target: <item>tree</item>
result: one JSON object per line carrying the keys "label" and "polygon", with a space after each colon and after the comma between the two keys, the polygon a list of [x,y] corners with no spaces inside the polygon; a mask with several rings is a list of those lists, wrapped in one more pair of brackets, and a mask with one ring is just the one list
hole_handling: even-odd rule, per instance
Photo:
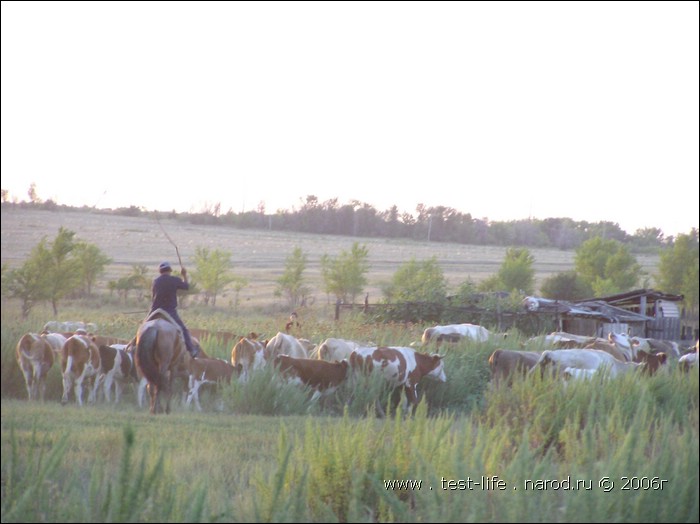
{"label": "tree", "polygon": [[338,257],[334,258],[324,254],[321,258],[321,272],[327,293],[335,295],[337,299],[347,303],[349,296],[350,301],[354,303],[356,296],[361,293],[367,283],[366,274],[369,270],[367,259],[369,254],[366,246],[361,246],[355,241],[350,252],[342,251]]}
{"label": "tree", "polygon": [[585,284],[590,286],[595,295],[607,295],[627,291],[636,286],[642,273],[641,267],[636,261],[635,257],[630,254],[626,246],[614,239],[605,240],[600,237],[595,237],[586,241],[576,250],[575,261],[575,269]]}
{"label": "tree", "polygon": [[561,272],[545,279],[540,289],[543,297],[558,300],[575,301],[584,299],[593,296],[592,288],[586,284],[576,272],[572,271]]}
{"label": "tree", "polygon": [[425,320],[438,321],[441,317],[448,298],[446,296],[447,282],[435,256],[429,259],[419,262],[412,258],[400,266],[395,272],[390,283],[383,290],[386,300],[390,303],[397,303],[392,309],[386,312],[387,320],[416,322]]}
{"label": "tree", "polygon": [[285,295],[289,303],[290,308],[296,307],[308,293],[309,289],[303,283],[303,274],[306,268],[307,258],[300,247],[295,247],[291,255],[286,259],[285,270],[282,276],[277,279],[277,287],[275,293],[278,296]]}
{"label": "tree", "polygon": [[46,238],[42,239],[37,247],[34,255],[39,259],[47,262],[45,269],[47,276],[47,296],[52,306],[54,315],[58,315],[58,302],[81,285],[80,266],[72,254],[76,244],[74,240],[75,233],[61,226],[57,235],[52,243],[47,243]]}
{"label": "tree", "polygon": [[31,256],[20,268],[4,271],[2,275],[2,290],[5,295],[10,298],[17,298],[21,300],[22,317],[26,319],[34,306],[39,302],[48,299],[47,288],[48,290],[47,274],[43,269],[48,260],[41,260],[39,256],[45,256],[46,252],[42,251],[41,253],[36,253],[37,256]]}
{"label": "tree", "polygon": [[533,266],[534,258],[526,248],[508,248],[506,252],[505,258],[498,272],[498,278],[505,290],[510,291],[516,290],[525,294],[532,294],[534,290],[534,276],[535,272]]}
{"label": "tree", "polygon": [[222,251],[217,249],[211,252],[207,248],[197,247],[195,253],[195,259],[196,270],[194,276],[201,286],[205,294],[204,303],[206,306],[211,299],[211,305],[215,307],[217,295],[222,292],[227,285],[236,279],[229,271],[231,264],[231,253]]}
{"label": "tree", "polygon": [[384,290],[385,296],[389,302],[427,302],[444,304],[446,300],[447,283],[442,270],[439,265],[436,256],[427,260],[419,262],[412,258],[400,266],[393,275],[391,282]]}
{"label": "tree", "polygon": [[78,265],[85,293],[89,296],[92,292],[92,288],[97,278],[104,273],[106,265],[113,261],[102,252],[95,244],[91,244],[84,242],[78,242],[74,248],[74,255]]}
{"label": "tree", "polygon": [[659,273],[656,279],[664,292],[684,295],[684,303],[692,312],[698,309],[698,293],[699,283],[698,279],[699,255],[698,230],[693,228],[689,235],[679,234],[675,240],[673,247],[660,253]]}
{"label": "tree", "polygon": [[47,300],[52,304],[54,315],[58,314],[58,301],[77,288],[80,284],[80,269],[75,259],[71,256],[74,246],[73,238],[75,233],[62,227],[53,242],[49,242],[45,236],[32,250],[29,257],[20,268],[3,272],[3,292],[9,297],[22,299],[22,314],[25,318],[37,302]]}
{"label": "tree", "polygon": [[37,194],[36,187],[36,183],[32,182],[29,187],[28,192],[29,201],[33,204],[37,204],[41,203],[41,201]]}

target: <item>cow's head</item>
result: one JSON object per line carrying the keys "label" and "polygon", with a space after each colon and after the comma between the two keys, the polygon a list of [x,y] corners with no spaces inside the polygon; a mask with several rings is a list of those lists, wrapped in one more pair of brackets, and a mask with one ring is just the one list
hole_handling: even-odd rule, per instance
{"label": "cow's head", "polygon": [[432,358],[430,362],[431,366],[431,370],[426,376],[431,378],[440,382],[446,382],[446,375],[444,369],[444,364],[443,360],[444,356],[436,353],[429,356]]}

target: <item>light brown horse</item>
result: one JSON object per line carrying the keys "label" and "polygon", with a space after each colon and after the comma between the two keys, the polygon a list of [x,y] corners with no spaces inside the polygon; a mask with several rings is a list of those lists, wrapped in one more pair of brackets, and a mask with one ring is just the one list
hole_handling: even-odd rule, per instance
{"label": "light brown horse", "polygon": [[172,383],[174,376],[180,372],[180,368],[184,365],[184,355],[186,351],[183,337],[178,327],[173,323],[163,318],[153,318],[144,322],[139,328],[136,339],[136,348],[135,359],[136,365],[142,376],[146,378],[151,401],[149,410],[153,414],[162,413],[161,396],[165,395],[165,412],[170,413],[170,402],[172,394]]}

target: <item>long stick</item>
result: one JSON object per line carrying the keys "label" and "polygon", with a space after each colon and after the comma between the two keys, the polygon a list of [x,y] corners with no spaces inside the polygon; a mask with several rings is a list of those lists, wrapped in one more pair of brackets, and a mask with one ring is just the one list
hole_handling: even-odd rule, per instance
{"label": "long stick", "polygon": [[183,269],[183,265],[182,262],[177,245],[174,242],[165,230],[159,220],[157,212],[155,212],[155,216],[156,220],[166,237],[169,241],[175,248],[178,259],[181,269]]}

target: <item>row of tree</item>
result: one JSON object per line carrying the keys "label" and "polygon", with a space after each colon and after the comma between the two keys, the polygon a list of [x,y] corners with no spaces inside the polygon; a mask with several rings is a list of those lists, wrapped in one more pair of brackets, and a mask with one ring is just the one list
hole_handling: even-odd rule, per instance
{"label": "row of tree", "polygon": [[[369,204],[356,201],[341,205],[336,198],[321,203],[315,195],[309,195],[300,201],[299,209],[277,210],[274,214],[267,213],[263,202],[255,210],[236,213],[229,209],[227,213],[222,213],[219,205],[214,205],[196,213],[169,213],[170,218],[206,225],[365,237],[408,238],[424,241],[481,245],[518,246],[537,248],[552,247],[562,249],[575,249],[588,240],[598,237],[609,240],[616,240],[636,251],[654,250],[674,244],[674,237],[668,237],[658,228],[639,229],[630,235],[616,223],[604,221],[594,223],[566,218],[526,219],[503,222],[474,217],[445,206],[428,207],[418,203],[415,213],[400,212],[395,205],[385,211],[379,211]],[[50,200],[43,202],[36,196],[36,187],[30,189],[31,202],[7,203],[7,193],[3,194],[3,206],[31,206],[49,210],[66,208]],[[94,212],[111,213],[128,216],[139,216],[151,213],[135,206],[113,210],[82,209]]]}
{"label": "row of tree", "polygon": [[[44,238],[34,247],[26,261],[17,269],[2,268],[2,295],[22,300],[22,314],[27,316],[34,305],[42,301],[50,301],[57,316],[59,300],[73,296],[90,295],[96,281],[111,261],[96,245],[76,240],[74,232],[61,227],[54,241]],[[391,280],[383,289],[383,300],[387,303],[429,303],[435,305],[470,306],[486,292],[502,292],[515,308],[523,296],[535,293],[534,258],[527,248],[513,247],[507,249],[498,273],[477,284],[468,278],[452,293],[436,257],[425,260],[410,259],[398,267]],[[640,285],[647,287],[651,276],[645,275],[626,245],[616,240],[596,237],[585,241],[576,251],[574,269],[554,275],[543,282],[539,291],[546,298],[572,301],[628,291]],[[697,315],[699,279],[698,235],[695,230],[689,235],[679,235],[673,245],[660,253],[659,275],[653,275],[658,285],[664,292],[684,295],[686,307]],[[349,251],[342,251],[336,256],[322,255],[320,260],[323,291],[340,302],[355,303],[358,296],[364,293],[370,268],[368,247],[355,242]],[[202,294],[204,305],[216,306],[217,297],[228,288],[233,288],[237,297],[248,281],[232,272],[231,252],[196,247],[189,295]],[[304,275],[309,259],[299,246],[286,258],[284,271],[276,283],[276,296],[285,297],[291,309],[304,304],[311,291]],[[151,280],[144,265],[133,265],[131,274],[108,283],[108,289],[126,299],[130,290],[136,290],[140,299],[150,295]],[[428,317],[423,312],[417,311],[415,320]]]}

